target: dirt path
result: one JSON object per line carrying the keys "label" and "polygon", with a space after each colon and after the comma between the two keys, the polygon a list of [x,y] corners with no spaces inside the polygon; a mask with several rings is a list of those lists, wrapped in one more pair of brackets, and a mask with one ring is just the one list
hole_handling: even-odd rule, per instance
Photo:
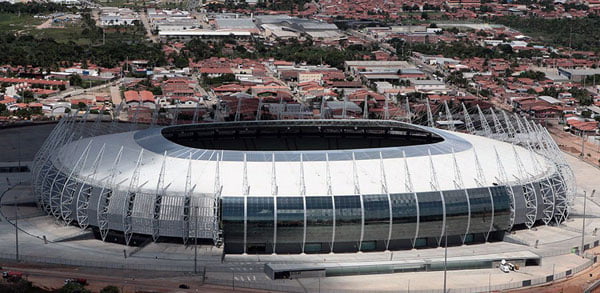
{"label": "dirt path", "polygon": [[52,26],[52,22],[53,20],[54,19],[50,18],[48,19],[41,24],[37,26],[36,25],[36,29],[46,29],[51,27]]}
{"label": "dirt path", "polygon": [[[556,142],[559,146],[561,150],[572,154],[579,157],[581,154],[582,145],[582,141],[581,137],[572,134],[561,129],[559,124],[558,126],[554,126],[548,127],[548,131],[549,131]],[[600,154],[600,149],[598,145],[590,142],[586,142],[584,147],[585,157],[585,161],[597,167],[599,166]]]}

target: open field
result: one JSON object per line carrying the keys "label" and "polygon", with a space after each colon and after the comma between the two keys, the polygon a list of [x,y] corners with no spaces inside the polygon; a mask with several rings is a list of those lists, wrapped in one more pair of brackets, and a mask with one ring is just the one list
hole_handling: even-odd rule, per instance
{"label": "open field", "polygon": [[45,21],[42,19],[37,19],[30,15],[20,15],[9,13],[0,13],[0,32],[20,31],[25,30],[29,30],[33,29],[38,25]]}
{"label": "open field", "polygon": [[62,28],[50,28],[38,30],[33,30],[29,32],[32,35],[37,38],[51,38],[60,43],[66,43],[72,41],[80,45],[87,45],[91,43],[90,39],[82,35],[83,27],[76,25],[68,26]]}

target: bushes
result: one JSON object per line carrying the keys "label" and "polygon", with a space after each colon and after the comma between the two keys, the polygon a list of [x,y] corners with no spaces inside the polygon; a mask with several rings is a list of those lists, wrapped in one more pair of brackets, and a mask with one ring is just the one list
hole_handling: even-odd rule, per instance
{"label": "bushes", "polygon": [[104,288],[99,292],[102,293],[118,293],[121,291],[115,286],[108,286]]}

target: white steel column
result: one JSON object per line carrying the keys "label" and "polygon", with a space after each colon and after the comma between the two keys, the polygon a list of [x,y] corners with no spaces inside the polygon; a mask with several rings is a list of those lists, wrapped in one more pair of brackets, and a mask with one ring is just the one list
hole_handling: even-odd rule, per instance
{"label": "white steel column", "polygon": [[495,211],[493,196],[490,187],[488,187],[488,192],[490,196],[491,204],[491,217],[490,226],[488,231],[485,236],[485,241],[487,242],[489,238],[489,236],[493,230],[494,221]]}
{"label": "white steel column", "polygon": [[471,208],[469,195],[467,190],[464,186],[461,171],[460,173],[460,168],[457,161],[456,156],[454,149],[452,149],[453,166],[454,176],[454,184],[456,189],[462,189],[465,195],[467,204],[468,212],[467,224],[465,228],[465,232],[462,238],[462,243],[464,244],[466,240],[466,236],[469,234],[471,218]]}
{"label": "white steel column", "polygon": [[490,109],[490,110],[492,118],[494,125],[495,131],[498,136],[499,140],[500,139],[504,138],[505,134],[504,128],[503,128],[492,106]]}
{"label": "white steel column", "polygon": [[99,198],[97,206],[97,220],[102,240],[105,241],[109,229],[108,224],[109,224],[108,217],[108,211],[110,200],[113,194],[117,192],[118,186],[115,186],[114,181],[117,175],[118,170],[118,166],[120,162],[123,151],[123,146],[121,146],[117,154],[114,162],[111,169],[109,177],[106,181],[102,188]]}
{"label": "white steel column", "polygon": [[483,131],[483,135],[486,137],[490,137],[492,133],[491,129],[488,123],[484,114],[479,106],[479,105],[476,106],[480,120],[481,127]]}
{"label": "white steel column", "polygon": [[274,217],[273,218],[274,222],[273,237],[273,245],[272,247],[274,255],[276,253],[277,235],[277,199],[278,189],[276,177],[276,171],[275,154],[273,151],[272,156],[272,169],[271,186],[272,188],[271,192],[273,197],[273,213]]}
{"label": "white steel column", "polygon": [[131,177],[127,193],[126,201],[123,207],[123,229],[125,237],[125,242],[128,246],[130,242],[133,235],[133,229],[132,216],[133,208],[136,196],[139,191],[139,183],[140,169],[142,164],[143,152],[144,149],[142,148],[139,153],[137,161]]}
{"label": "white steel column", "polygon": [[198,123],[199,113],[199,108],[200,104],[198,99],[196,102],[196,105],[194,111],[192,122],[194,124]]}
{"label": "white steel column", "polygon": [[408,123],[412,123],[412,114],[410,110],[410,106],[409,102],[408,97],[405,98],[406,104],[406,111]]}
{"label": "white steel column", "polygon": [[365,215],[364,214],[364,203],[362,195],[360,188],[360,184],[358,176],[358,172],[356,162],[355,154],[356,153],[352,152],[353,177],[354,189],[354,194],[359,196],[361,208],[361,229],[360,236],[358,244],[358,251],[361,251],[362,244],[364,236]]}
{"label": "white steel column", "polygon": [[215,179],[213,193],[213,215],[214,215],[212,224],[213,228],[213,242],[216,242],[220,240],[218,236],[219,232],[218,218],[219,204],[222,192],[223,186],[221,181],[220,172],[220,164],[224,157],[222,150],[221,153],[217,153],[217,157],[215,175]]}
{"label": "white steel column", "polygon": [[420,217],[420,213],[419,202],[417,194],[414,190],[409,169],[408,162],[406,156],[405,151],[402,151],[403,158],[404,164],[405,178],[404,182],[407,193],[412,193],[414,197],[415,202],[416,214],[416,221],[415,226],[416,224],[415,234],[412,241],[413,249],[416,245],[416,241],[418,238],[419,233]]}
{"label": "white steel column", "polygon": [[[184,190],[184,198],[183,221],[183,231],[182,236],[184,244],[187,244],[191,233],[190,234],[191,218],[193,214],[196,218],[195,220],[194,231],[196,233],[192,234],[197,238],[198,233],[197,232],[198,228],[197,226],[199,214],[197,210],[194,214],[191,211],[193,207],[191,203],[193,190],[191,178],[192,176],[192,153],[190,150],[188,158],[188,164],[187,168],[185,185]],[[197,208],[197,202],[194,206]]]}
{"label": "white steel column", "polygon": [[500,178],[497,178],[498,181],[505,186],[505,188],[510,197],[511,202],[510,203],[510,216],[509,220],[510,222],[508,230],[510,231],[513,227],[515,222],[516,204],[514,192],[513,185],[509,182],[508,177],[503,166],[502,161],[500,157],[496,148],[494,147],[495,154],[496,158],[498,173],[499,171]]}
{"label": "white steel column", "polygon": [[159,176],[157,183],[157,186],[155,191],[154,206],[152,224],[153,232],[152,237],[154,242],[159,238],[160,232],[160,217],[162,205],[162,199],[165,193],[164,180],[166,168],[167,151],[164,151]]}
{"label": "white steel column", "polygon": [[428,147],[428,152],[430,172],[430,184],[433,190],[439,192],[440,197],[442,204],[442,210],[443,214],[442,227],[440,237],[438,240],[438,246],[441,246],[441,242],[443,238],[446,231],[445,232],[446,222],[446,211],[445,198],[443,192],[440,190],[437,175],[437,171],[436,173],[435,166],[431,155],[431,151]]}
{"label": "white steel column", "polygon": [[243,199],[244,210],[243,227],[244,225],[243,232],[244,233],[243,242],[244,247],[243,250],[243,254],[247,254],[247,200],[249,193],[250,188],[248,184],[247,171],[247,154],[248,153],[244,152],[243,175],[243,191],[242,189]]}
{"label": "white steel column", "polygon": [[[60,215],[60,204],[61,206],[60,197],[60,191],[62,191],[66,178],[62,173],[56,166],[52,165],[49,171],[50,178],[53,178],[50,187],[46,192],[48,198],[49,208],[49,212],[57,219]],[[64,145],[63,148],[59,149],[59,154],[55,155],[58,157],[62,156]],[[79,145],[81,140],[78,140],[75,144],[77,149]],[[74,132],[69,140],[73,140],[72,139]]]}
{"label": "white steel column", "polygon": [[426,99],[427,117],[428,127],[434,128],[435,127],[435,123],[434,121],[429,98]]}
{"label": "white steel column", "polygon": [[385,170],[384,162],[381,150],[379,153],[380,162],[381,180],[381,192],[387,196],[388,203],[389,221],[388,238],[386,242],[386,251],[389,250],[389,244],[391,240],[392,232],[393,219],[392,208],[391,198],[387,185],[387,180]]}
{"label": "white steel column", "polygon": [[486,182],[486,178],[480,163],[477,153],[475,148],[472,148],[473,150],[475,162],[476,170],[476,178],[474,178],[475,181],[477,186],[481,187],[484,186],[485,182]]}
{"label": "white steel column", "polygon": [[327,192],[330,197],[331,197],[332,203],[332,211],[333,221],[332,230],[331,249],[331,253],[333,253],[333,249],[335,241],[336,225],[336,217],[335,198],[332,191],[331,178],[331,174],[329,162],[329,155],[326,151],[325,155],[326,157],[326,176]]}
{"label": "white steel column", "polygon": [[73,167],[66,181],[60,194],[60,215],[67,225],[72,221],[71,215],[73,210],[72,209],[72,205],[74,197],[75,192],[79,183],[79,181],[73,178],[73,176],[78,177],[83,167],[86,163],[88,156],[90,147],[93,141],[94,140],[90,140],[86,147],[77,161]]}
{"label": "white steel column", "polygon": [[302,249],[302,253],[305,253],[306,236],[307,228],[307,215],[306,194],[306,189],[304,173],[303,156],[302,152],[300,155],[300,168],[299,172],[300,176],[300,191],[299,193],[302,198],[303,202],[304,215],[303,216],[303,230]]}
{"label": "white steel column", "polygon": [[465,122],[466,128],[469,134],[475,134],[476,130],[473,124],[472,120],[464,103],[462,103],[463,115]]}
{"label": "white steel column", "polygon": [[77,198],[77,209],[76,207],[78,225],[83,229],[87,228],[89,224],[89,202],[93,188],[93,184],[96,180],[96,176],[99,164],[103,157],[106,144],[103,144],[92,165],[90,173],[86,177],[82,183],[79,190]]}
{"label": "white steel column", "polygon": [[516,138],[516,131],[506,112],[507,111],[501,111],[505,122],[508,134],[508,138],[507,141],[515,140]]}
{"label": "white steel column", "polygon": [[444,105],[446,113],[446,119],[448,123],[448,130],[453,131],[455,131],[454,120],[452,116],[452,114],[448,105],[447,101],[444,101]]}
{"label": "white steel column", "polygon": [[527,174],[524,168],[516,149],[513,144],[513,151],[515,159],[517,163],[518,168],[518,176],[515,175],[515,177],[522,187],[526,204],[527,211],[526,214],[526,223],[525,223],[528,228],[532,228],[535,223],[537,215],[537,210],[538,206],[536,192],[533,183],[528,183],[523,181],[520,176]]}
{"label": "white steel column", "polygon": [[[540,193],[543,203],[542,220],[547,226],[554,216],[555,204],[554,190],[549,178],[545,177],[538,181],[540,185]],[[534,169],[535,174],[541,174],[543,170],[541,170],[540,165],[535,153],[532,148],[531,144],[527,143],[527,146]]]}

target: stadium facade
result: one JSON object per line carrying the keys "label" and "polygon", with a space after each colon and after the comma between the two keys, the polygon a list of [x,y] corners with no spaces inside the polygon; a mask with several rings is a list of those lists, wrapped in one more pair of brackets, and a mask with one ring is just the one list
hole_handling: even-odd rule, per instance
{"label": "stadium facade", "polygon": [[530,228],[537,224],[560,223],[568,217],[575,186],[573,175],[557,146],[542,126],[517,116],[491,110],[491,114],[471,115],[465,110],[463,131],[456,131],[454,122],[442,129],[389,120],[299,120],[251,121],[160,126],[100,121],[88,122],[91,117],[68,117],[61,120],[34,160],[34,190],[42,210],[66,223],[94,229],[103,241],[116,237],[131,245],[138,238],[182,239],[183,244],[194,238],[209,239],[224,245],[225,253],[318,253],[392,250],[439,246],[446,235],[449,243],[472,243],[500,239],[515,226]]}

